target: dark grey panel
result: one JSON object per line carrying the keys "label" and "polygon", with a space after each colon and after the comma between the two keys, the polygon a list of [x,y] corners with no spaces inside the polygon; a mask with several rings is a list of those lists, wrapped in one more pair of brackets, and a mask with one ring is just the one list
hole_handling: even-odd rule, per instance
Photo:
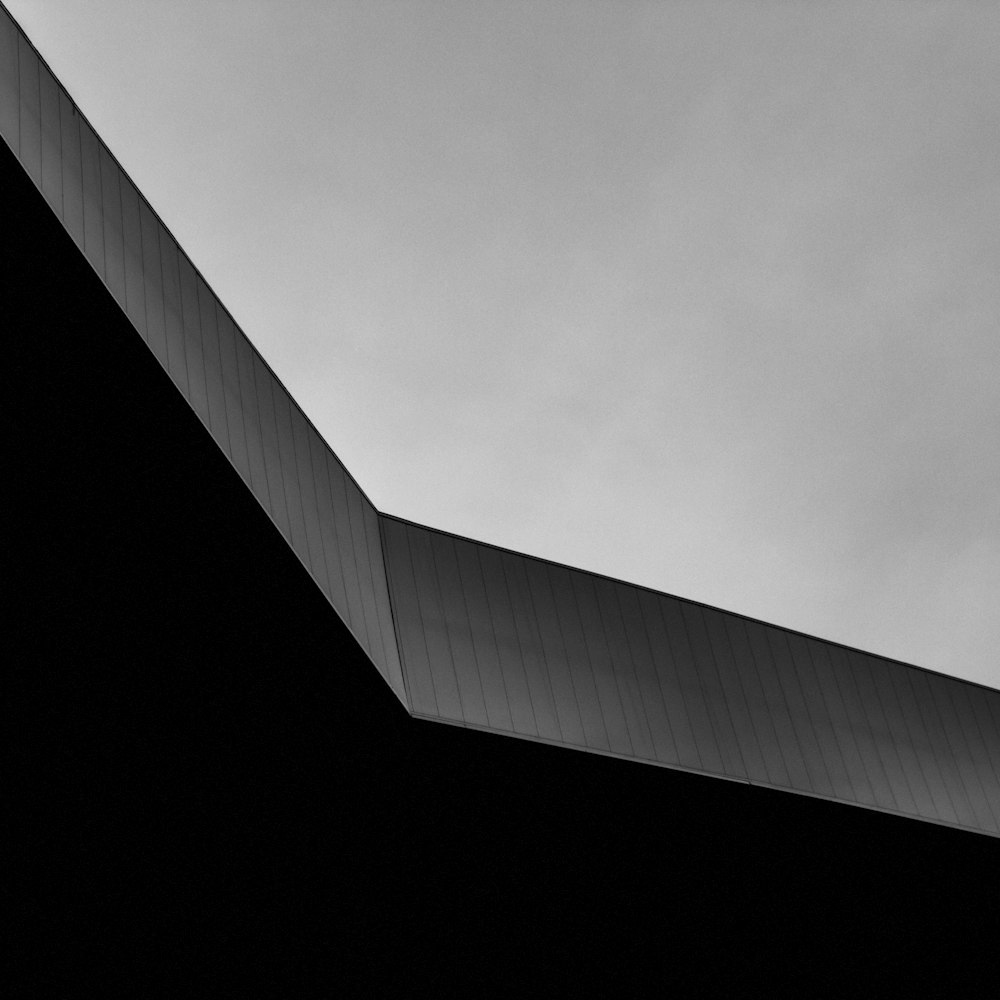
{"label": "dark grey panel", "polygon": [[470,554],[463,554],[463,559],[476,559],[482,583],[481,595],[476,591],[470,606],[483,609],[474,618],[473,627],[480,662],[487,658],[495,658],[496,668],[499,672],[509,708],[511,729],[517,733],[534,736],[539,735],[531,691],[526,673],[504,571],[501,553],[486,546],[468,546]]}
{"label": "dark grey panel", "polygon": [[[679,698],[685,708],[703,769],[717,773],[726,773],[726,768],[702,689],[693,651],[690,646],[680,603],[676,599],[651,594],[653,600],[646,621],[648,633],[653,637],[657,629],[657,619],[663,631],[654,644],[654,653],[661,678],[661,685],[667,698]],[[645,605],[644,594],[640,601]],[[662,643],[662,651],[656,647]]]}
{"label": "dark grey panel", "polygon": [[[183,253],[178,250],[177,261],[180,284],[180,296],[184,354],[186,365],[189,402],[206,426],[210,427],[210,419],[202,341],[196,276],[192,264]],[[168,335],[171,328],[168,321]]]}
{"label": "dark grey panel", "polygon": [[917,809],[911,788],[899,757],[898,750],[880,701],[874,679],[866,658],[853,650],[847,650],[847,656],[858,690],[868,728],[874,741],[897,806],[902,811],[913,814]]}
{"label": "dark grey panel", "polygon": [[783,688],[768,638],[768,627],[756,622],[742,619],[741,625],[747,637],[748,643],[787,773],[790,786],[799,790],[814,791],[809,771]]}
{"label": "dark grey panel", "polygon": [[835,796],[835,792],[818,738],[811,721],[787,637],[783,630],[767,629],[767,637],[775,671],[793,726],[812,789],[822,795]]}
{"label": "dark grey panel", "polygon": [[465,583],[461,580],[453,538],[437,533],[428,534],[434,564],[452,667],[457,682],[464,720],[484,727],[492,724],[487,711],[480,666],[476,660],[466,607]]}
{"label": "dark grey panel", "polygon": [[983,732],[981,731],[972,702],[973,692],[978,696],[978,692],[969,685],[959,683],[950,685],[951,702],[971,760],[980,784],[992,822],[991,830],[1000,830],[1000,783],[993,769]]}
{"label": "dark grey panel", "polygon": [[751,657],[737,662],[726,626],[726,615],[713,609],[701,608],[701,615],[708,638],[729,719],[738,744],[740,757],[746,776],[752,780],[765,783],[770,781],[769,771],[765,763],[760,740],[758,736],[755,715],[751,710],[747,689],[751,689],[750,674],[756,679],[756,671]]}
{"label": "dark grey panel", "polygon": [[890,674],[890,665],[879,657],[863,656],[871,674],[880,706],[885,717],[894,748],[919,815],[934,819],[942,819],[935,805],[919,760],[913,746],[913,737],[906,722],[905,716]]}
{"label": "dark grey panel", "polygon": [[[372,566],[374,595],[381,632],[381,646],[383,661],[374,661],[385,679],[404,705],[408,703],[399,656],[388,589],[387,572],[384,555],[380,517],[371,503],[363,505],[370,566]],[[310,440],[311,447],[325,448],[314,431]],[[335,567],[330,567],[331,578],[337,572]]]}
{"label": "dark grey panel", "polygon": [[[722,615],[721,618],[733,663],[738,671],[743,692],[767,783],[787,788],[790,784],[789,775],[773,718],[769,708],[755,660],[743,622],[734,616]],[[713,645],[721,645],[721,636],[716,639],[713,632]]]}
{"label": "dark grey panel", "polygon": [[43,195],[60,218],[63,212],[62,199],[61,131],[60,122],[60,89],[53,76],[44,65],[39,63],[39,84],[41,139],[41,187]]}
{"label": "dark grey panel", "polygon": [[[604,750],[612,749],[599,700],[589,656],[584,642],[570,574],[562,568],[540,563],[540,569],[547,579],[551,594],[552,607],[568,680],[583,729],[586,746]],[[622,719],[621,730],[623,734],[624,724]],[[550,672],[553,663],[550,657]]]}
{"label": "dark grey panel", "polygon": [[354,487],[338,459],[324,448],[324,455],[333,508],[332,513],[337,543],[338,559],[344,580],[347,602],[347,619],[357,637],[363,642],[366,637],[366,630],[359,575],[347,498],[347,490]]}
{"label": "dark grey panel", "polygon": [[293,447],[302,503],[307,548],[313,577],[329,599],[331,593],[324,550],[322,543],[316,488],[313,475],[312,458],[309,446],[307,423],[299,408],[293,404],[290,410]]}
{"label": "dark grey panel", "polygon": [[427,640],[417,596],[417,590],[409,547],[408,529],[405,525],[391,518],[383,518],[382,528],[394,618],[410,707],[412,712],[433,717],[440,716],[430,668]]}
{"label": "dark grey panel", "polygon": [[893,663],[885,662],[886,674],[902,713],[911,751],[917,760],[928,791],[933,801],[934,810],[943,821],[954,823],[962,822],[952,803],[949,789],[933,748],[928,730],[920,710],[909,675],[916,672]]}
{"label": "dark grey panel", "polygon": [[109,289],[121,306],[125,308],[125,281],[124,242],[120,188],[120,170],[105,146],[100,142],[100,165],[104,227],[105,281]]}
{"label": "dark grey panel", "polygon": [[104,225],[102,200],[99,144],[96,135],[84,119],[79,117],[81,148],[84,206],[84,247],[87,258],[100,276],[105,278],[104,235]]}
{"label": "dark grey panel", "polygon": [[20,124],[19,67],[18,48],[19,32],[4,10],[0,9],[0,134],[6,141],[15,154],[19,155],[20,144],[19,140]]}
{"label": "dark grey panel", "polygon": [[457,563],[465,616],[470,635],[472,659],[477,669],[490,727],[502,731],[514,731],[513,709],[500,659],[492,615],[479,556],[479,546],[457,539],[454,544],[454,553]]}
{"label": "dark grey panel", "polygon": [[627,719],[625,703],[618,674],[615,670],[608,638],[591,578],[579,572],[569,572],[569,579],[574,599],[572,609],[576,612],[587,660],[592,672],[600,710],[611,751],[629,756],[637,756]]}
{"label": "dark grey panel", "polygon": [[271,508],[269,489],[265,463],[255,379],[253,349],[245,337],[237,330],[234,337],[237,360],[241,405],[251,489],[266,511],[270,512]]}
{"label": "dark grey panel", "polygon": [[507,553],[499,553],[503,587],[508,598],[516,645],[512,644],[511,653],[517,652],[521,660],[530,697],[535,725],[540,737],[560,742],[564,740],[542,644],[525,568],[526,561]]}
{"label": "dark grey panel", "polygon": [[352,479],[345,475],[345,491],[347,498],[355,556],[358,573],[358,580],[365,625],[363,632],[359,630],[358,635],[362,637],[362,644],[371,657],[381,663],[386,662],[381,650],[382,630],[374,593],[373,568],[369,558],[364,508],[369,505]]}
{"label": "dark grey panel", "polygon": [[835,796],[849,800],[856,800],[857,793],[851,781],[814,664],[810,649],[811,641],[800,635],[786,632],[783,636],[790,652],[798,687],[802,697],[810,730],[814,736]]}
{"label": "dark grey panel", "polygon": [[140,199],[137,190],[126,177],[122,176],[120,180],[120,194],[121,198],[125,256],[125,300],[126,312],[133,324],[147,342],[148,340],[145,295],[144,261],[139,206]]}
{"label": "dark grey panel", "polygon": [[977,825],[976,813],[973,809],[952,748],[950,744],[941,719],[941,715],[928,682],[928,675],[925,671],[906,671],[906,678],[912,689],[935,762],[938,768],[952,807],[960,824],[973,827]]}
{"label": "dark grey panel", "polygon": [[[143,286],[142,293],[144,308],[147,343],[161,365],[169,371],[169,360],[166,340],[163,280],[160,256],[159,224],[145,200],[139,195],[138,202],[139,228],[143,274]],[[132,300],[130,282],[128,291],[130,307]]]}
{"label": "dark grey panel", "polygon": [[580,746],[589,745],[576,694],[555,606],[551,585],[543,564],[535,560],[522,560],[530,605],[532,606],[540,642],[541,652],[554,702],[560,731],[564,742]]}
{"label": "dark grey panel", "polygon": [[458,721],[466,721],[453,664],[437,582],[429,533],[417,531],[408,527],[406,533],[419,613],[437,714],[442,718]]}
{"label": "dark grey panel", "polygon": [[18,54],[20,106],[19,158],[25,169],[36,184],[41,184],[41,144],[39,78],[39,62],[36,54],[23,36],[19,36]]}
{"label": "dark grey panel", "polygon": [[827,650],[835,671],[839,690],[844,706],[851,732],[865,767],[865,772],[876,803],[879,807],[895,810],[900,809],[888,777],[878,741],[865,711],[862,694],[857,682],[847,650],[839,647],[831,646]]}
{"label": "dark grey panel", "polygon": [[961,685],[961,696],[967,703],[976,724],[973,741],[982,747],[982,759],[981,770],[984,776],[984,787],[988,792],[994,815],[1000,823],[1000,728],[996,719],[1000,711],[1000,700],[995,693],[967,685]]}
{"label": "dark grey panel", "polygon": [[806,648],[813,665],[833,734],[850,783],[851,790],[856,801],[870,805],[878,805],[870,781],[865,763],[857,744],[840,689],[837,666],[832,658],[827,644],[805,639]]}
{"label": "dark grey panel", "polygon": [[215,440],[227,455],[231,455],[228,420],[222,374],[222,364],[217,323],[217,304],[214,296],[200,275],[195,273],[195,282],[209,418],[209,426]]}
{"label": "dark grey panel", "polygon": [[[594,621],[600,624],[602,636],[607,646],[608,656],[621,701],[632,752],[638,759],[659,760],[651,731],[643,693],[636,671],[620,606],[615,589],[608,581],[595,577],[588,580],[593,589],[594,607]],[[585,625],[590,618],[584,610]],[[659,707],[662,714],[662,703]]]}
{"label": "dark grey panel", "polygon": [[[183,317],[183,308],[179,262],[181,256],[175,243],[163,227],[157,221],[156,226],[160,257],[160,271],[162,280],[164,315],[164,332],[168,361],[168,372],[185,397],[191,400],[191,391],[186,352],[186,335]],[[152,294],[147,289],[147,299]]]}
{"label": "dark grey panel", "polygon": [[67,229],[80,249],[84,250],[84,225],[83,180],[78,112],[66,94],[60,89],[59,97],[60,113],[61,185],[63,210],[62,219]]}
{"label": "dark grey panel", "polygon": [[308,545],[305,528],[301,491],[296,463],[291,423],[291,412],[292,404],[286,391],[272,377],[271,386],[281,475],[287,507],[287,515],[290,528],[290,543],[307,567],[311,568]]}
{"label": "dark grey panel", "polygon": [[229,434],[230,454],[234,465],[246,483],[251,485],[244,419],[244,409],[239,370],[236,352],[236,337],[242,339],[242,335],[236,331],[232,319],[216,301],[218,339],[222,365],[222,378]]}
{"label": "dark grey panel", "polygon": [[255,351],[253,357],[259,421],[271,516],[286,540],[290,540],[291,532],[280,456],[272,390],[273,377]]}
{"label": "dark grey panel", "polygon": [[321,546],[331,601],[343,619],[350,625],[351,617],[348,605],[341,554],[336,530],[334,506],[326,463],[326,448],[314,431],[309,427],[308,439],[310,455],[310,466],[315,489]]}
{"label": "dark grey panel", "polygon": [[634,670],[644,717],[648,724],[654,758],[661,762],[692,767],[701,766],[684,708],[677,699],[673,699],[673,714],[665,701],[638,597],[639,591],[632,587],[620,587],[608,581],[598,579],[597,584],[602,611],[607,621],[610,614],[609,605],[616,605],[621,616],[624,644],[623,650]]}

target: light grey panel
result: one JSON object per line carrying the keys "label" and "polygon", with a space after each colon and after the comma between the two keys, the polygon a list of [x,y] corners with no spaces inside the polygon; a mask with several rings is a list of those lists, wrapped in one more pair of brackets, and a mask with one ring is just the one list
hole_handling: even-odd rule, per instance
{"label": "light grey panel", "polygon": [[[178,250],[177,259],[179,276],[184,355],[186,362],[189,400],[195,411],[206,425],[210,427],[209,403],[206,388],[206,377],[202,343],[196,276],[192,264],[183,253]],[[171,326],[168,321],[168,335]]]}
{"label": "light grey panel", "polygon": [[[655,599],[655,616],[662,623],[662,638],[657,635],[657,643],[662,643],[662,653],[653,645],[661,675],[661,684],[670,697],[678,697],[685,707],[703,769],[718,773],[727,773],[721,750],[716,737],[702,688],[694,655],[689,642],[680,602],[673,598],[657,595]],[[647,628],[652,636],[656,626],[654,617],[650,616],[647,620]]]}
{"label": "light grey panel", "polygon": [[933,703],[937,709],[945,734],[975,817],[975,826],[981,829],[998,831],[997,820],[970,750],[960,717],[956,711],[953,697],[954,683],[937,675],[925,674]]}
{"label": "light grey panel", "polygon": [[564,738],[559,722],[558,714],[526,572],[526,560],[509,553],[501,553],[500,558],[503,580],[510,603],[510,609],[517,641],[516,649],[521,659],[530,696],[535,723],[540,737],[561,742]]}
{"label": "light grey panel", "polygon": [[865,764],[857,744],[840,690],[837,668],[831,658],[829,645],[819,641],[805,640],[832,728],[850,783],[856,801],[870,805],[878,804],[872,789]]}
{"label": "light grey panel", "polygon": [[374,572],[369,553],[365,512],[365,508],[371,506],[353,480],[345,475],[345,490],[347,497],[361,599],[364,616],[367,641],[364,645],[372,659],[381,664],[385,664],[385,656],[382,647],[382,637],[383,633],[374,591]]}
{"label": "light grey panel", "polygon": [[[721,615],[721,622],[724,628],[733,664],[738,672],[753,731],[767,783],[783,787],[790,786],[790,781],[786,765],[772,716],[768,706],[753,653],[742,620],[731,615]],[[713,646],[720,646],[723,638],[713,633]]]}
{"label": "light grey panel", "polygon": [[66,94],[60,89],[59,98],[60,112],[61,184],[64,224],[79,248],[84,250],[84,221],[83,180],[79,123],[79,116],[75,107]]}
{"label": "light grey panel", "polygon": [[[602,610],[615,603],[621,615],[626,653],[634,671],[645,718],[648,723],[654,758],[660,762],[694,767],[700,764],[686,715],[677,698],[673,699],[673,714],[678,718],[672,719],[669,707],[665,702],[638,598],[639,591],[633,587],[615,585],[607,581],[597,583]],[[675,739],[675,732],[678,728],[680,732]]]}
{"label": "light grey panel", "polygon": [[454,539],[453,544],[472,646],[472,658],[477,668],[490,727],[498,730],[514,731],[513,710],[501,665],[496,634],[478,552],[482,547],[470,542]]}
{"label": "light grey panel", "polygon": [[253,357],[259,420],[271,516],[286,540],[290,539],[291,534],[279,448],[272,390],[273,377],[255,351]]}
{"label": "light grey panel", "polygon": [[347,490],[354,487],[338,459],[324,448],[327,473],[333,507],[333,517],[341,569],[343,575],[347,599],[348,621],[357,637],[364,642],[366,635],[366,627],[361,596],[360,577],[355,554],[350,515],[347,498]]}
{"label": "light grey panel", "polygon": [[222,375],[222,366],[217,323],[217,304],[214,296],[201,276],[195,273],[195,281],[208,407],[210,430],[216,441],[227,455],[231,455],[228,421]]}
{"label": "light grey panel", "polygon": [[541,644],[542,654],[546,667],[563,741],[580,746],[589,745],[580,712],[559,624],[550,583],[543,563],[529,558],[522,561]]}
{"label": "light grey panel", "polygon": [[757,671],[769,715],[771,719],[788,775],[789,783],[792,788],[808,791],[814,790],[805,758],[784,692],[768,638],[770,627],[750,620],[743,620],[742,624]]}
{"label": "light grey panel", "polygon": [[272,378],[271,385],[281,474],[287,506],[287,513],[291,531],[290,540],[292,546],[307,567],[311,569],[308,545],[305,529],[301,490],[295,456],[291,422],[291,412],[292,404],[286,391]]}
{"label": "light grey panel", "polygon": [[79,121],[82,167],[84,203],[84,247],[87,258],[100,276],[105,278],[104,232],[99,145],[96,135],[82,116]]}
{"label": "light grey panel", "polygon": [[293,446],[301,494],[308,553],[313,576],[323,592],[329,597],[331,593],[320,529],[320,522],[306,420],[298,407],[293,404],[291,408],[291,419]]}
{"label": "light grey panel", "polygon": [[706,656],[717,677],[720,694],[719,709],[725,709],[725,714],[718,710],[717,731],[727,726],[727,731],[735,737],[738,750],[738,760],[743,775],[755,781],[767,782],[768,775],[744,687],[743,675],[749,665],[736,663],[725,625],[726,614],[713,609],[687,605],[684,612],[691,612],[689,630],[692,640],[701,632],[706,636]]}
{"label": "light grey panel", "polygon": [[61,136],[60,117],[60,89],[53,76],[44,65],[39,63],[39,85],[41,136],[41,187],[43,195],[60,218],[63,214],[62,193]]}
{"label": "light grey panel", "polygon": [[19,84],[18,31],[4,10],[0,7],[0,133],[15,154],[19,155],[20,144],[19,139],[20,126],[19,97]]}
{"label": "light grey panel", "polygon": [[927,680],[928,675],[925,671],[907,671],[907,677],[912,689],[936,764],[948,793],[949,800],[960,824],[973,827],[978,825],[977,817],[970,801],[953,749],[950,744],[941,719],[941,715]]}
{"label": "light grey panel", "polygon": [[586,656],[593,674],[600,709],[612,751],[631,756],[636,755],[626,711],[625,699],[612,657],[606,628],[602,620],[592,577],[586,574],[571,571],[568,575],[574,597],[573,608],[577,613]]}
{"label": "light grey panel", "polygon": [[[160,271],[162,279],[164,316],[164,332],[168,361],[168,373],[187,399],[192,399],[186,353],[186,335],[183,317],[183,309],[179,263],[181,256],[174,241],[160,224],[155,222],[160,256]],[[147,289],[147,298],[152,294]]]}
{"label": "light grey panel", "polygon": [[23,166],[36,184],[41,185],[41,143],[38,57],[25,38],[19,35],[18,42],[18,55],[20,102],[19,158]]}
{"label": "light grey panel", "polygon": [[795,732],[812,789],[819,794],[834,796],[835,792],[816,733],[812,726],[785,631],[771,627],[765,631],[773,659],[774,667]]}
{"label": "light grey panel", "polygon": [[[602,636],[607,645],[609,660],[617,684],[633,754],[642,759],[655,760],[659,759],[652,735],[643,694],[637,675],[634,661],[616,592],[626,587],[598,577],[592,577],[589,581],[593,588],[593,609],[594,621],[600,624]],[[581,596],[585,626],[590,619]],[[662,704],[658,706],[662,716]],[[647,658],[647,672],[650,665]]]}
{"label": "light grey panel", "polygon": [[382,527],[396,628],[411,710],[429,716],[439,716],[439,711],[430,668],[427,638],[418,602],[416,582],[409,549],[409,528],[393,518],[383,518]]}
{"label": "light grey panel", "polygon": [[784,640],[790,652],[811,732],[815,735],[818,747],[835,796],[850,801],[858,801],[858,793],[851,781],[815,669],[810,649],[810,641],[800,635],[782,630]]}
{"label": "light grey panel", "polygon": [[[381,630],[381,644],[382,660],[373,657],[380,671],[404,706],[408,704],[396,640],[388,589],[387,572],[383,551],[382,533],[380,516],[370,503],[363,506],[370,563],[373,569],[373,584],[376,608]],[[327,450],[314,431],[310,440],[311,447],[315,444],[320,448]],[[339,571],[332,565],[329,569],[332,579]]]}
{"label": "light grey panel", "polygon": [[[495,655],[509,706],[511,725],[515,732],[535,736],[539,735],[532,695],[526,671],[504,571],[502,553],[488,546],[476,546],[476,555],[483,583],[483,605],[488,616],[490,631],[489,637],[484,633],[482,646],[492,647],[493,653],[487,648],[479,656]],[[480,623],[474,627],[476,635],[484,625]],[[549,737],[554,738],[550,729]]]}
{"label": "light grey panel", "polygon": [[984,737],[977,720],[971,701],[978,692],[973,686],[959,682],[951,682],[950,687],[951,701],[969,753],[969,757],[975,770],[987,804],[992,822],[991,830],[1000,830],[1000,782],[994,772]]}
{"label": "light grey panel", "polygon": [[437,583],[429,533],[408,527],[406,531],[419,611],[427,654],[427,661],[431,676],[437,712],[440,717],[463,722],[465,718],[453,665]]}
{"label": "light grey panel", "polygon": [[849,651],[841,647],[829,646],[827,650],[836,673],[838,687],[856,746],[864,764],[867,778],[877,805],[885,809],[900,810],[886,770],[879,744],[866,713],[861,690],[858,686],[849,655]]}
{"label": "light grey panel", "polygon": [[453,539],[436,532],[426,532],[429,539],[440,596],[444,627],[465,721],[488,727],[492,723],[486,709],[483,687],[473,647],[462,581],[460,577]]}
{"label": "light grey panel", "polygon": [[122,175],[120,183],[125,260],[125,303],[127,315],[144,339],[148,341],[145,295],[144,263],[138,192],[128,179]]}
{"label": "light grey panel", "polygon": [[243,336],[236,332],[232,319],[216,300],[217,327],[222,366],[222,378],[229,434],[230,452],[234,465],[246,483],[251,485],[244,419],[245,408],[243,403],[240,376],[236,353],[235,338]]}
{"label": "light grey panel", "polygon": [[[144,306],[146,337],[148,345],[163,368],[169,370],[169,362],[166,338],[163,281],[160,254],[159,225],[145,199],[138,196],[138,211],[143,279],[142,297]],[[128,293],[130,308],[133,299],[129,282]]]}
{"label": "light grey panel", "polygon": [[254,368],[253,348],[239,330],[236,329],[234,338],[237,360],[241,402],[251,489],[266,511],[270,512],[271,508],[260,423]]}
{"label": "light grey panel", "polygon": [[952,803],[947,781],[944,776],[916,698],[910,676],[918,671],[885,661],[886,675],[902,712],[911,751],[916,757],[937,815],[946,822],[955,823],[962,822]]}
{"label": "light grey panel", "polygon": [[868,727],[874,740],[897,807],[900,811],[912,814],[918,813],[914,797],[898,754],[898,749],[881,705],[875,682],[865,657],[853,650],[847,650],[846,654],[856,682]]}
{"label": "light grey panel", "polygon": [[99,143],[104,232],[105,272],[105,282],[119,304],[124,308],[125,302],[124,242],[120,193],[120,170],[103,143]]}

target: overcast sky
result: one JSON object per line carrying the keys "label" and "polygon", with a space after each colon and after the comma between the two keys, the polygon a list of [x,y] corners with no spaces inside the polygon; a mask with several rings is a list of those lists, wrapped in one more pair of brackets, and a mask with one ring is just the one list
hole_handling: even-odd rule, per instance
{"label": "overcast sky", "polygon": [[961,2],[477,2],[122,0],[4,0],[25,30],[243,328],[381,510],[997,686],[1000,679],[1000,4]]}

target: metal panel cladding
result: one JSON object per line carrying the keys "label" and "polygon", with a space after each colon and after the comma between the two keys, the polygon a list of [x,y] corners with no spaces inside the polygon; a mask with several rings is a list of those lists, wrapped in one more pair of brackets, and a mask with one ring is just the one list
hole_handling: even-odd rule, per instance
{"label": "metal panel cladding", "polygon": [[990,833],[1000,834],[1000,692],[877,657],[706,606],[383,516],[383,533],[400,653],[414,715],[812,795]]}
{"label": "metal panel cladding", "polygon": [[0,133],[160,363],[400,699],[405,702],[388,597],[376,510],[246,337],[16,24],[0,5]]}

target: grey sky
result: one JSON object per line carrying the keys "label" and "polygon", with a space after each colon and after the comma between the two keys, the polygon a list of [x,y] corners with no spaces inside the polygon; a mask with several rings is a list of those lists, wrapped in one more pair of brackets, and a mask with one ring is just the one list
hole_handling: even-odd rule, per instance
{"label": "grey sky", "polygon": [[993,3],[749,3],[277,2],[4,0],[258,348],[382,510],[998,686],[1000,682],[1000,5]]}

